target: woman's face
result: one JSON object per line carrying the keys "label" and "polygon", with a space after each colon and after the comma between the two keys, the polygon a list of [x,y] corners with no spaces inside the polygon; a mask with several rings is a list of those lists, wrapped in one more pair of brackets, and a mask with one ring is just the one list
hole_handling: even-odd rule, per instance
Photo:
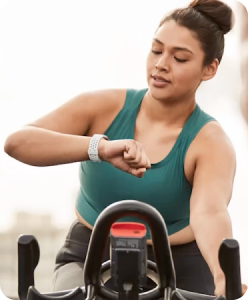
{"label": "woman's face", "polygon": [[150,92],[152,97],[159,100],[181,100],[194,97],[194,94],[201,81],[211,79],[216,72],[217,66],[216,60],[211,66],[203,67],[204,53],[198,41],[187,28],[180,26],[174,21],[167,21],[157,31],[153,39],[150,52],[147,58],[147,79]]}

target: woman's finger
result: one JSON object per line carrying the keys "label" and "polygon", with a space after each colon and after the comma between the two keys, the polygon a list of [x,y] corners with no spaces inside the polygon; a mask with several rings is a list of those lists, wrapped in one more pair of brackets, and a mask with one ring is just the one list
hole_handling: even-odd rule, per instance
{"label": "woman's finger", "polygon": [[130,167],[128,171],[128,173],[129,173],[135,176],[140,178],[143,177],[144,173],[146,172],[146,168],[134,168]]}
{"label": "woman's finger", "polygon": [[137,143],[134,141],[129,141],[126,146],[126,151],[124,151],[124,159],[127,161],[134,161],[136,157],[137,153]]}

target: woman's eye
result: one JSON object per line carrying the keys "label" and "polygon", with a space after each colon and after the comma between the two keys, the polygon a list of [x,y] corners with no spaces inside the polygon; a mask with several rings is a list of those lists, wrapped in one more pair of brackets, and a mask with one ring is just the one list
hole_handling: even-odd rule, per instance
{"label": "woman's eye", "polygon": [[[180,59],[176,57],[174,57],[177,62],[182,63],[189,61],[187,60],[183,59],[185,60],[181,59]],[[158,51],[152,50],[152,53],[156,55],[158,55],[162,54],[162,51]]]}
{"label": "woman's eye", "polygon": [[159,51],[152,50],[152,52],[153,54],[158,55],[162,53],[163,52]]}
{"label": "woman's eye", "polygon": [[174,57],[176,61],[180,62],[181,63],[187,62],[187,60],[183,60],[176,57]]}

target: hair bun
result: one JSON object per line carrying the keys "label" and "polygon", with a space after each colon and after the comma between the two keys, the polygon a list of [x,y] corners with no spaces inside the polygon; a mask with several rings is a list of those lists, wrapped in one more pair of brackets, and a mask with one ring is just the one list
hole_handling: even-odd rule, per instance
{"label": "hair bun", "polygon": [[232,11],[232,9],[226,4],[221,1],[217,0],[195,0],[190,3],[189,7],[190,7],[194,9],[200,13],[204,15],[217,25],[223,33],[223,34],[227,34],[233,27],[234,23],[234,17]]}

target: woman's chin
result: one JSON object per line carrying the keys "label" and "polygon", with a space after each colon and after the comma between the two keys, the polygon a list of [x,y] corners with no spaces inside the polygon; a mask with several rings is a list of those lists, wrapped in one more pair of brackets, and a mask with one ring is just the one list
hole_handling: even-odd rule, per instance
{"label": "woman's chin", "polygon": [[157,88],[152,85],[149,85],[149,92],[151,96],[154,100],[165,101],[172,101],[173,98],[171,93],[168,90],[160,88]]}

